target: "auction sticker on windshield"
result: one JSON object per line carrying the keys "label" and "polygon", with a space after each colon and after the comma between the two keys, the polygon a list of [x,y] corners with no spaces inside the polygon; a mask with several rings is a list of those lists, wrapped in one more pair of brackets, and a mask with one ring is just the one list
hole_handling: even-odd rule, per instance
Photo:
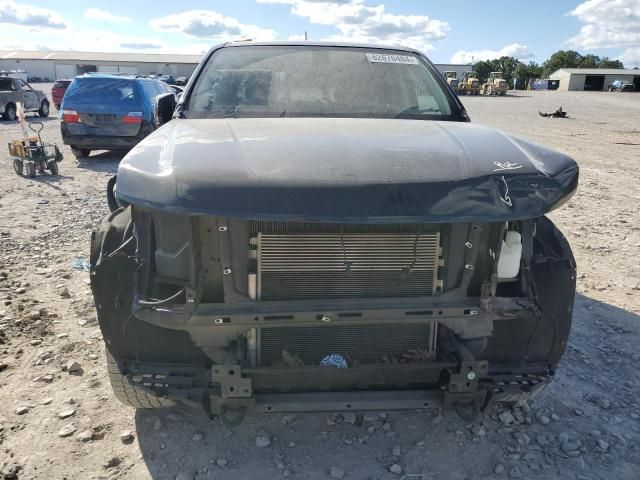
{"label": "auction sticker on windshield", "polygon": [[418,59],[413,56],[403,55],[387,54],[383,54],[367,53],[366,55],[370,63],[378,63],[401,64],[412,64],[416,65],[419,64]]}

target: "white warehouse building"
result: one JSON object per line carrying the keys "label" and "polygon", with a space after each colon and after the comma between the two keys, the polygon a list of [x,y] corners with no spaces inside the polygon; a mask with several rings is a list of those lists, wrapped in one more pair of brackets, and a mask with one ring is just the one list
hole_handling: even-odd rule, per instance
{"label": "white warehouse building", "polygon": [[556,71],[549,76],[549,79],[560,80],[560,82],[558,90],[570,91],[606,91],[611,83],[616,80],[621,80],[626,83],[634,83],[636,91],[640,91],[640,70],[626,69],[610,69],[588,68],[564,68]]}
{"label": "white warehouse building", "polygon": [[136,73],[145,75],[156,74],[167,74],[175,77],[191,75],[203,55],[167,54],[124,53],[81,52],[73,51],[34,51],[0,50],[0,71],[26,71],[29,80],[35,78],[41,81],[53,81],[57,79],[69,79],[88,72],[121,73]]}

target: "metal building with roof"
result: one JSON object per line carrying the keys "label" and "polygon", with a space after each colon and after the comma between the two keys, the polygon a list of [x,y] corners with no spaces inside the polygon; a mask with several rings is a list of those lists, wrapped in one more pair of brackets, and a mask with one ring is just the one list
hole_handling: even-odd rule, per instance
{"label": "metal building with roof", "polygon": [[14,71],[21,70],[26,71],[29,79],[37,78],[43,81],[51,81],[64,78],[72,78],[78,75],[90,72],[98,72],[113,73],[120,72],[145,74],[164,74],[177,76],[190,76],[201,59],[203,55],[130,53],[84,52],[74,51],[34,51],[0,50],[0,71]]}
{"label": "metal building with roof", "polygon": [[560,80],[559,90],[586,91],[606,91],[609,84],[616,80],[621,80],[627,83],[634,83],[636,92],[640,92],[640,70],[630,69],[610,69],[588,68],[564,68],[558,70],[551,74],[549,78],[555,80]]}

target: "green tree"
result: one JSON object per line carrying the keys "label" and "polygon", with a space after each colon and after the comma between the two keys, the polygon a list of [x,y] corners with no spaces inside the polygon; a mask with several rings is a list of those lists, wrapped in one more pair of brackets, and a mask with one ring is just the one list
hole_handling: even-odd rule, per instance
{"label": "green tree", "polygon": [[551,55],[549,59],[542,64],[543,72],[543,76],[547,77],[558,69],[565,68],[578,68],[582,57],[578,52],[571,50],[560,50]]}
{"label": "green tree", "polygon": [[603,57],[599,63],[598,68],[622,69],[624,68],[624,67],[623,63],[619,60],[612,60],[607,57]]}

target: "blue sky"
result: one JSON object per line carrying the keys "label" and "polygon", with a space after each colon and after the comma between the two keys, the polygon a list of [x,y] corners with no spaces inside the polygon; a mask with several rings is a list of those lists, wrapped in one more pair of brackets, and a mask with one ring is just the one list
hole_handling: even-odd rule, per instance
{"label": "blue sky", "polygon": [[302,39],[306,30],[311,40],[342,40],[409,45],[422,49],[436,63],[463,63],[508,54],[524,60],[544,61],[555,50],[571,48],[581,52],[619,58],[629,67],[640,66],[640,0],[548,0],[492,4],[494,8],[483,8],[481,2],[462,0],[451,2],[424,0],[255,0],[212,1],[192,0],[177,1],[125,0],[71,2],[40,0],[0,0],[0,48],[11,49],[110,51],[135,51],[153,53],[201,53],[218,42],[249,37],[260,40]]}

